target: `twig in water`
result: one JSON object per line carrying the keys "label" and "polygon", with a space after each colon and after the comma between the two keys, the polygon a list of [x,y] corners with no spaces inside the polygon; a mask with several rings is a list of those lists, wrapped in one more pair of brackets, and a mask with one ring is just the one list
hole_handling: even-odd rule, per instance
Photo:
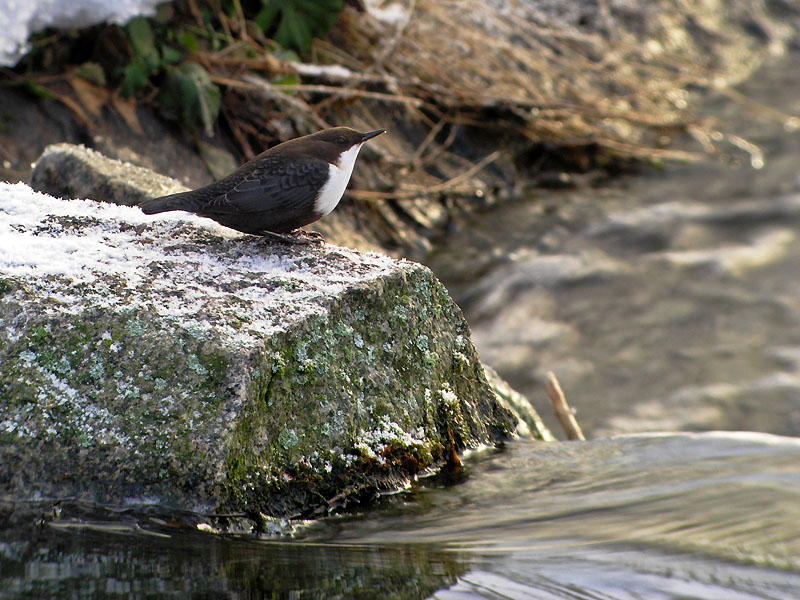
{"label": "twig in water", "polygon": [[547,394],[555,414],[563,429],[568,440],[586,440],[567,402],[556,377],[553,372],[548,372],[547,377]]}

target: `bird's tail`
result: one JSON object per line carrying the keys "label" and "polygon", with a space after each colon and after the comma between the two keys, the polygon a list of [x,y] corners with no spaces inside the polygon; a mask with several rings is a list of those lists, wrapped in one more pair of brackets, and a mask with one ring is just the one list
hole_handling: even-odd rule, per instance
{"label": "bird's tail", "polygon": [[193,211],[187,196],[192,192],[182,192],[174,194],[145,200],[138,203],[138,205],[145,214],[153,214],[176,210]]}

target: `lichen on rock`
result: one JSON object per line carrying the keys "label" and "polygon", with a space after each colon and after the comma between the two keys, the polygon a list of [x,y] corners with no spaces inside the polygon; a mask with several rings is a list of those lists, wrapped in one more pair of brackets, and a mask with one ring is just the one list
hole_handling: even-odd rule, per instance
{"label": "lichen on rock", "polygon": [[441,459],[451,439],[457,450],[492,443],[515,432],[520,418],[489,385],[460,310],[428,269],[416,263],[331,246],[297,248],[235,233],[199,217],[176,214],[149,218],[133,208],[82,200],[60,200],[20,185],[0,184],[0,429],[0,494],[16,499],[71,497],[106,504],[152,503],[200,512],[220,511],[287,516],[315,514],[347,499],[394,488]]}

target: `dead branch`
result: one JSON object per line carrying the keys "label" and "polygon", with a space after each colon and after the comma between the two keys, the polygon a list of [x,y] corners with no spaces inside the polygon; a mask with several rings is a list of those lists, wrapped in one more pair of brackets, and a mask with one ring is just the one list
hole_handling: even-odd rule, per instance
{"label": "dead branch", "polygon": [[502,151],[495,151],[490,154],[459,175],[439,184],[429,186],[407,185],[400,190],[392,192],[382,192],[366,190],[349,190],[348,194],[353,197],[366,200],[384,199],[406,199],[430,195],[441,192],[454,187],[463,181],[474,175],[489,165],[496,160],[502,155]]}
{"label": "dead branch", "polygon": [[546,386],[548,398],[554,411],[556,417],[561,425],[568,440],[578,440],[583,441],[585,438],[568,404],[558,381],[553,372],[548,372]]}

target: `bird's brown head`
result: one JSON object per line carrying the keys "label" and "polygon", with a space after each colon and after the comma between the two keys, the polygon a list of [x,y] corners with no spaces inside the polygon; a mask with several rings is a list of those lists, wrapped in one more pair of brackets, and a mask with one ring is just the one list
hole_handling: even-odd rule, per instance
{"label": "bird's brown head", "polygon": [[302,147],[304,151],[313,153],[317,157],[335,163],[342,154],[355,146],[359,145],[385,132],[384,129],[363,133],[347,127],[333,127],[291,141],[285,144],[297,147]]}
{"label": "bird's brown head", "polygon": [[367,141],[385,132],[385,128],[365,133],[362,133],[347,127],[334,127],[306,136],[305,139],[324,142],[332,145],[342,152],[347,150],[353,146]]}

